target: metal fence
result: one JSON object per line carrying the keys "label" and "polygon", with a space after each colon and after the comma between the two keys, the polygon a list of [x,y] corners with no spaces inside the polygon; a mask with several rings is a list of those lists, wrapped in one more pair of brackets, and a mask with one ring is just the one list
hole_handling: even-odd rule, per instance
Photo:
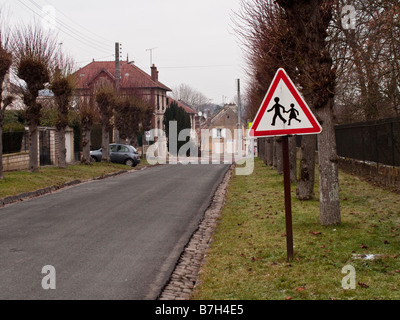
{"label": "metal fence", "polygon": [[400,165],[400,117],[388,119],[338,126],[336,128],[337,151],[339,156],[355,159],[365,162],[371,162],[377,165],[382,164],[395,167]]}
{"label": "metal fence", "polygon": [[23,152],[27,151],[29,147],[28,144],[28,133],[26,132],[3,132],[2,138],[3,146],[3,154],[9,154]]}

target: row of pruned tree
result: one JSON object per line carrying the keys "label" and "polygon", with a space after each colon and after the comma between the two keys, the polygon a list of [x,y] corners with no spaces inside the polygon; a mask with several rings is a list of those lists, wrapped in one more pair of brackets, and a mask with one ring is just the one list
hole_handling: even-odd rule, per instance
{"label": "row of pruned tree", "polygon": [[[109,152],[109,134],[112,120],[119,131],[121,139],[132,141],[137,135],[140,130],[150,130],[153,108],[138,95],[120,96],[116,90],[115,84],[106,83],[99,85],[89,97],[81,97],[76,101],[73,97],[77,79],[73,72],[73,61],[61,52],[54,36],[46,32],[37,24],[26,26],[21,26],[12,31],[6,23],[0,14],[0,95],[1,99],[0,112],[0,136],[2,136],[2,129],[5,110],[13,101],[13,97],[9,94],[3,94],[3,84],[7,74],[12,74],[20,84],[20,90],[26,109],[26,123],[29,128],[29,169],[33,172],[38,171],[38,127],[40,123],[43,104],[38,98],[40,91],[46,88],[52,91],[56,108],[58,113],[56,126],[59,149],[58,158],[58,164],[60,168],[66,168],[65,130],[68,125],[68,116],[74,102],[78,102],[75,106],[80,117],[83,140],[83,152],[82,163],[90,163],[90,133],[92,125],[97,122],[101,122],[102,128],[103,161],[110,161]],[[2,140],[0,137],[0,178],[3,178],[2,157]]]}
{"label": "row of pruned tree", "polygon": [[[6,108],[13,102],[13,96],[3,94],[3,84],[7,74],[14,73],[20,84],[20,89],[26,109],[26,119],[29,130],[29,169],[34,172],[38,170],[38,128],[40,121],[42,105],[38,100],[39,92],[47,87],[53,91],[55,103],[59,112],[57,126],[58,133],[56,137],[61,137],[59,144],[59,165],[65,168],[65,129],[68,124],[67,115],[73,87],[72,74],[72,63],[70,59],[66,58],[58,48],[55,37],[46,33],[37,25],[21,26],[12,31],[0,14],[0,84],[1,107],[0,118],[0,134],[2,130],[3,120]],[[2,161],[2,149],[0,144],[0,178],[3,178]]]}
{"label": "row of pruned tree", "polygon": [[[242,42],[246,55],[249,75],[251,80],[248,92],[248,117],[253,118],[261,103],[269,84],[279,67],[284,68],[301,91],[305,99],[313,110],[323,129],[322,133],[318,137],[319,152],[318,157],[320,185],[320,222],[324,225],[333,225],[341,223],[337,154],[336,149],[333,112],[336,82],[336,74],[328,40],[328,29],[333,18],[333,0],[296,0],[243,0],[241,10],[235,15],[236,30]],[[313,182],[314,173],[316,136],[305,136],[302,140],[302,155],[299,173],[299,188]],[[279,155],[279,139],[275,139],[276,150],[274,154]],[[312,198],[314,194],[309,194],[306,198]]]}
{"label": "row of pruned tree", "polygon": [[[335,123],[378,119],[400,115],[400,86],[398,82],[400,75],[400,3],[396,0],[356,0],[349,3],[343,0],[243,0],[241,9],[235,16],[236,29],[246,54],[250,83],[247,94],[247,117],[253,119],[261,103],[270,82],[279,66],[285,68],[301,91],[305,99],[312,108],[323,128],[323,132],[318,138],[318,157],[320,185],[320,220],[322,224],[340,224],[339,184],[338,180],[336,146],[334,128]],[[301,199],[312,199],[314,195],[314,175],[317,140],[316,136],[304,136],[302,140],[300,168],[298,174],[297,196]],[[261,149],[274,156],[274,150],[279,149],[279,140],[267,139],[260,141]],[[271,160],[265,159],[267,163],[271,164]]]}

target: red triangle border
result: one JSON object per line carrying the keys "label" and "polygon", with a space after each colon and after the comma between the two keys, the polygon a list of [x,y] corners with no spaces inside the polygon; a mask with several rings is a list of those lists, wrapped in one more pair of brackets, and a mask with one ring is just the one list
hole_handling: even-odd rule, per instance
{"label": "red triangle border", "polygon": [[[300,95],[292,82],[286,73],[284,69],[280,68],[277,72],[271,85],[251,127],[250,134],[251,137],[271,137],[275,136],[296,135],[317,134],[321,133],[322,129],[315,117],[311,112],[309,108],[304,100]],[[278,85],[281,80],[283,80],[285,84],[306,116],[310,122],[313,128],[302,128],[271,130],[261,131],[257,131],[260,122],[265,113],[268,106],[273,97],[275,92]]]}

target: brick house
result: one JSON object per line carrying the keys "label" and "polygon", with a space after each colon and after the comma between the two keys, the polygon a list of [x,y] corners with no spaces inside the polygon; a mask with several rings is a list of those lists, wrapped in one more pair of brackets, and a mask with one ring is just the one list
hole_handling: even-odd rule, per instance
{"label": "brick house", "polygon": [[[154,106],[154,113],[152,123],[154,129],[163,129],[163,123],[164,115],[167,105],[167,92],[173,91],[158,80],[159,73],[155,65],[152,66],[150,75],[145,72],[133,64],[126,61],[120,61],[120,72],[119,91],[121,95],[136,95],[140,96]],[[116,61],[94,61],[80,69],[75,73],[78,80],[78,84],[76,88],[76,97],[83,97],[92,95],[96,87],[106,81],[115,86],[117,85]]]}

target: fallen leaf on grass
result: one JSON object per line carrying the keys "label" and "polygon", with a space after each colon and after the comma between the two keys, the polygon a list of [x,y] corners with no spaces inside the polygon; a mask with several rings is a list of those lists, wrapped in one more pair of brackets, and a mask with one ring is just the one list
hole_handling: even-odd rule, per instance
{"label": "fallen leaf on grass", "polygon": [[305,290],[307,288],[304,287],[300,287],[296,289],[296,291],[301,292]]}
{"label": "fallen leaf on grass", "polygon": [[358,285],[362,288],[366,289],[369,288],[369,285],[366,284],[361,282],[358,282]]}
{"label": "fallen leaf on grass", "polygon": [[362,249],[368,249],[368,246],[362,243],[360,247]]}
{"label": "fallen leaf on grass", "polygon": [[252,262],[258,261],[256,260],[260,260],[263,258],[259,257],[252,257],[251,261],[252,259]]}
{"label": "fallen leaf on grass", "polygon": [[294,298],[289,296],[285,298],[287,299],[285,300],[292,300]]}
{"label": "fallen leaf on grass", "polygon": [[311,231],[310,234],[313,235],[321,235],[322,233],[323,232]]}

